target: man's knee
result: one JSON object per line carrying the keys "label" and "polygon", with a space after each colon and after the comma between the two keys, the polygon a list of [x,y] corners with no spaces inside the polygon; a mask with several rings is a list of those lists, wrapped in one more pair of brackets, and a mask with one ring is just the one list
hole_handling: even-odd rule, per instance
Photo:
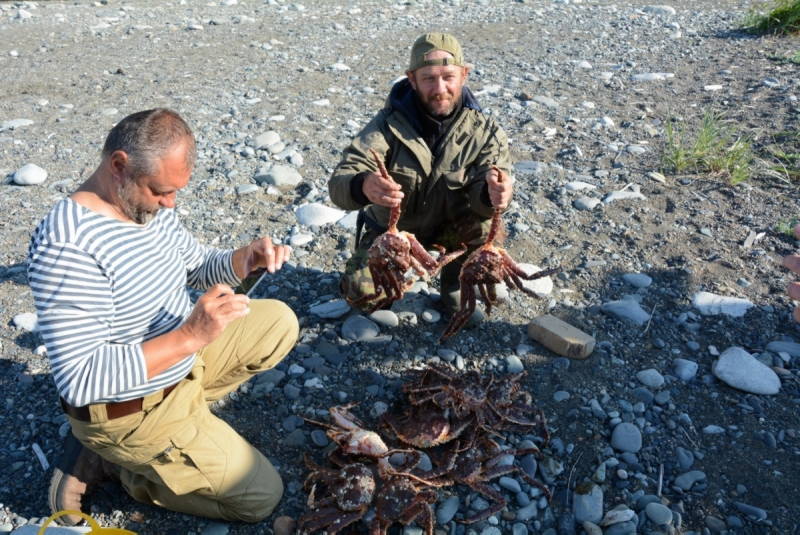
{"label": "man's knee", "polygon": [[284,490],[282,479],[273,466],[265,458],[265,462],[260,465],[258,473],[245,493],[233,500],[227,500],[220,504],[220,513],[225,520],[253,523],[260,522],[272,514],[282,497]]}
{"label": "man's knee", "polygon": [[275,304],[277,321],[276,329],[284,333],[286,337],[294,343],[298,339],[299,333],[299,324],[297,316],[291,308],[283,302],[275,300],[270,300]]}

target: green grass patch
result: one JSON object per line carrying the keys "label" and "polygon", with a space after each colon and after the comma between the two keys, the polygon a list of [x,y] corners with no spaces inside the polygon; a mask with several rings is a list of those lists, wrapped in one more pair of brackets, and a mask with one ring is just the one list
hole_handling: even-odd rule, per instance
{"label": "green grass patch", "polygon": [[755,33],[766,34],[764,33],[786,35],[800,32],[800,0],[778,0],[765,3],[751,11],[746,18],[744,24],[745,28],[750,31]]}
{"label": "green grass patch", "polygon": [[750,139],[740,135],[724,121],[721,114],[710,111],[706,111],[699,127],[693,134],[688,133],[685,127],[668,119],[665,127],[666,145],[662,158],[662,168],[669,173],[707,173],[724,178],[734,185],[750,178],[752,171],[751,166],[754,156]]}
{"label": "green grass patch", "polygon": [[790,180],[800,180],[800,132],[796,131],[784,131],[776,134],[771,137],[769,141],[762,146],[760,152],[767,164],[768,169]]}
{"label": "green grass patch", "polygon": [[787,64],[800,65],[800,50],[790,55],[774,55],[768,56],[768,60],[769,59],[776,62],[780,64]]}
{"label": "green grass patch", "polygon": [[778,221],[773,227],[774,232],[785,235],[791,238],[794,238],[794,227],[800,222],[800,218],[794,217],[795,218],[786,219]]}

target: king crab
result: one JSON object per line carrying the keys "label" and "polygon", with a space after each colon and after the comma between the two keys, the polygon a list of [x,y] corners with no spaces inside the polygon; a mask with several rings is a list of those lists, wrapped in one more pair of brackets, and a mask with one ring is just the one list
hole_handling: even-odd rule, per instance
{"label": "king crab", "polygon": [[462,444],[442,448],[434,455],[439,459],[438,467],[421,475],[437,486],[448,486],[456,484],[462,484],[490,499],[494,503],[489,507],[458,522],[466,524],[470,524],[481,521],[500,511],[508,504],[502,494],[489,485],[488,481],[506,474],[516,474],[531,485],[541,489],[549,501],[551,495],[549,489],[517,466],[498,464],[502,457],[524,455],[539,452],[538,447],[504,450],[495,442],[484,435],[478,441],[466,446]]}
{"label": "king crab", "polygon": [[[403,294],[413,285],[413,280],[405,281],[405,273],[412,268],[418,275],[425,278],[436,275],[441,268],[465,252],[466,247],[447,254],[445,248],[439,245],[432,246],[440,252],[438,259],[432,257],[411,233],[398,230],[397,226],[400,216],[400,205],[391,207],[388,224],[388,230],[376,238],[368,250],[367,255],[368,268],[374,285],[374,293],[365,295],[355,300],[351,301],[351,305],[357,306],[383,296],[370,306],[368,312],[385,307],[402,298]],[[393,181],[380,157],[374,150],[370,149],[371,154],[377,165],[381,175],[385,180]]]}
{"label": "king crab", "polygon": [[522,389],[519,382],[523,374],[511,374],[498,378],[492,374],[485,377],[473,370],[461,375],[455,375],[446,365],[430,364],[418,373],[418,378],[402,387],[411,406],[403,416],[392,414],[383,420],[403,442],[422,448],[437,446],[460,436],[465,429],[469,429],[473,437],[479,429],[494,434],[501,430],[530,431],[532,427],[540,427],[544,444],[550,439],[543,413],[533,405],[531,395]]}
{"label": "king crab", "polygon": [[[483,245],[470,254],[461,269],[459,278],[461,297],[460,308],[452,317],[447,327],[440,338],[440,342],[445,340],[460,330],[475,311],[477,298],[475,290],[476,285],[486,306],[486,316],[490,315],[493,305],[497,304],[495,285],[504,281],[509,289],[517,289],[531,296],[537,296],[534,292],[528,289],[522,284],[521,280],[534,280],[560,272],[560,268],[553,268],[539,271],[529,275],[517,265],[505,249],[493,243],[501,227],[501,210],[495,207],[489,233]],[[502,173],[498,168],[494,168],[502,178]]]}
{"label": "king crab", "polygon": [[[298,532],[303,534],[325,529],[329,535],[334,534],[362,518],[371,505],[376,488],[376,483],[371,469],[362,463],[348,464],[337,470],[323,467],[315,463],[306,455],[305,462],[310,471],[305,483],[306,490],[310,489],[307,504],[310,510],[301,516],[298,523]],[[316,496],[320,485],[330,494],[324,498],[317,500]]]}

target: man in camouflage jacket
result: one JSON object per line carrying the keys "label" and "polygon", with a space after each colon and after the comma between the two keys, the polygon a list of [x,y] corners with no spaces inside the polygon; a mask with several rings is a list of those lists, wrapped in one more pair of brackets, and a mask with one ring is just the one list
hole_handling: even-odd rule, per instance
{"label": "man in camouflage jacket", "polygon": [[[356,137],[345,151],[329,182],[329,192],[334,203],[345,210],[360,210],[356,252],[349,261],[341,284],[343,293],[352,300],[374,290],[366,266],[366,251],[376,237],[386,230],[390,208],[400,203],[402,212],[397,228],[412,233],[426,248],[437,242],[451,250],[465,242],[473,250],[483,242],[495,207],[505,210],[511,200],[512,184],[508,176],[510,159],[506,135],[493,118],[483,113],[477,101],[465,84],[469,73],[458,41],[450,34],[428,33],[419,36],[412,47],[410,64],[406,78],[396,83],[391,90],[385,106]],[[458,306],[458,274],[466,254],[443,268],[441,289],[443,304],[450,310]],[[382,157],[394,183],[383,180],[370,154],[372,148]],[[361,236],[361,224],[367,228]]]}

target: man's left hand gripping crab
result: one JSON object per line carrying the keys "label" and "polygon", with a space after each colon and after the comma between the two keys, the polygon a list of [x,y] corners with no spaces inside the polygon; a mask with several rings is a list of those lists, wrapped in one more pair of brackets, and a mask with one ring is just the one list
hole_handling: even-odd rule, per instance
{"label": "man's left hand gripping crab", "polygon": [[[351,305],[358,306],[377,299],[369,308],[368,312],[385,307],[402,298],[403,294],[413,285],[413,280],[406,281],[405,274],[411,268],[420,276],[426,278],[437,275],[442,267],[467,251],[465,247],[447,254],[445,248],[439,245],[432,246],[440,252],[438,259],[430,255],[412,233],[397,230],[397,224],[401,211],[399,205],[391,208],[387,231],[376,238],[368,251],[368,266],[374,285],[374,293],[365,295],[351,302]],[[392,180],[381,158],[374,150],[370,149],[371,154],[377,165],[380,173],[385,180]]]}

